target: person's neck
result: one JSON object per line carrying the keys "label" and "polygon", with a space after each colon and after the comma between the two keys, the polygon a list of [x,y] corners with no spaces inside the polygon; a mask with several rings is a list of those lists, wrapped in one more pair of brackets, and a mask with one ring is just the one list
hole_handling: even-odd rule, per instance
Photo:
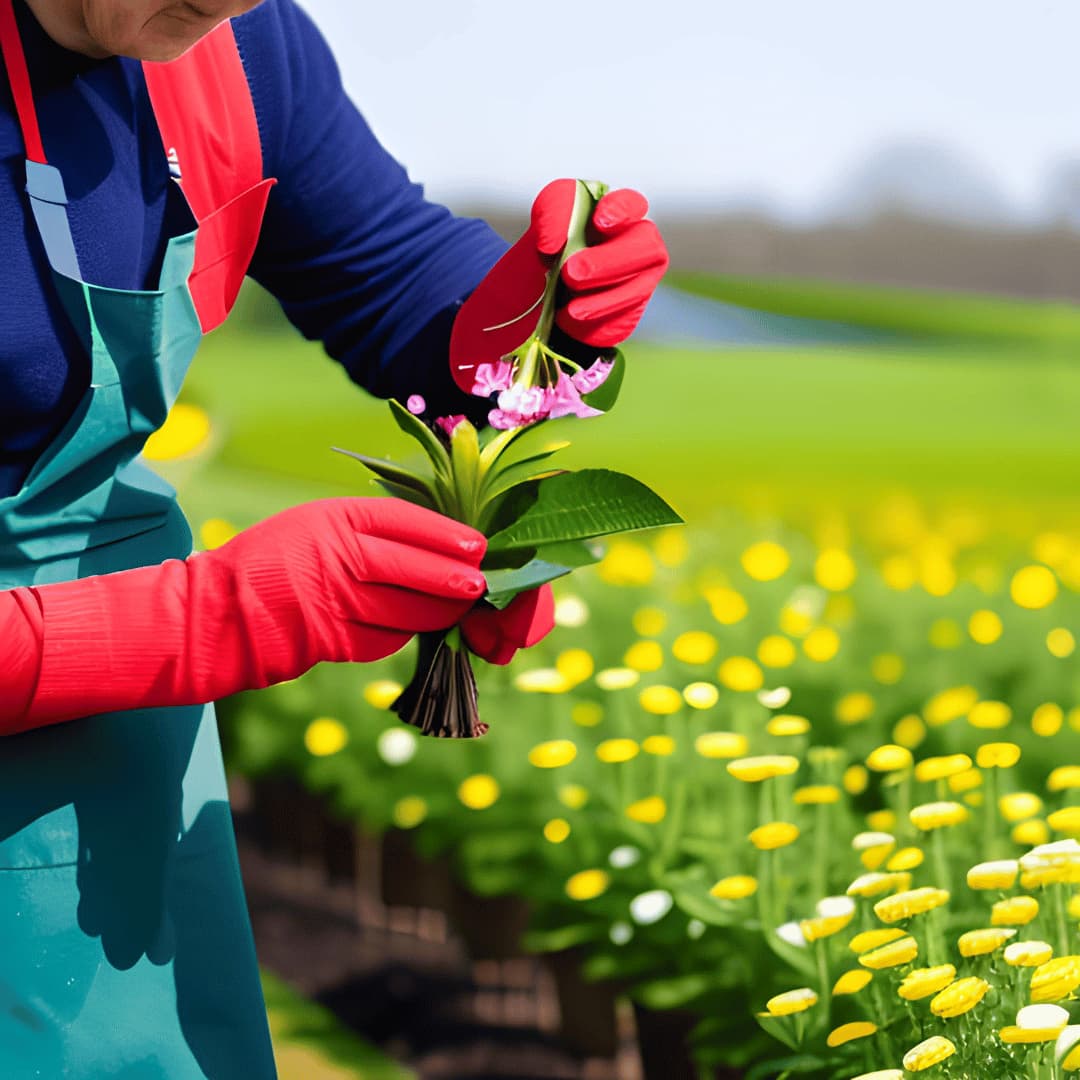
{"label": "person's neck", "polygon": [[87,30],[83,16],[81,0],[23,0],[47,35],[63,48],[96,59],[104,59],[108,54],[97,45]]}

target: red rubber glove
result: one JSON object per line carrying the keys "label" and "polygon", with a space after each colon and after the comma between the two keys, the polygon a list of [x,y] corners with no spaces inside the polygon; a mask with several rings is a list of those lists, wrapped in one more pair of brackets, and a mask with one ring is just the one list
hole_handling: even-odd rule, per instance
{"label": "red rubber glove", "polygon": [[462,632],[470,649],[490,663],[498,665],[509,664],[519,648],[532,647],[554,628],[554,601],[550,585],[544,585],[517,596],[505,609],[497,610],[489,605],[472,612],[462,624]]}
{"label": "red rubber glove", "polygon": [[77,580],[0,592],[0,640],[4,641],[5,664],[0,676],[0,733],[8,734],[82,716],[141,707],[193,704],[295,678],[320,661],[373,661],[399,650],[416,632],[449,628],[464,617],[487,586],[478,568],[487,544],[481,533],[428,510],[394,498],[334,498],[294,506],[248,529],[217,549],[151,566]]}
{"label": "red rubber glove", "polygon": [[[631,188],[610,191],[598,201],[591,223],[596,239],[589,247],[574,254],[563,267],[561,277],[570,292],[570,301],[556,311],[555,322],[560,329],[584,345],[606,348],[625,340],[633,331],[670,260],[657,226],[644,218],[649,206],[644,196]],[[471,391],[476,366],[496,361],[525,341],[537,325],[546,276],[565,246],[576,189],[573,179],[558,179],[548,184],[533,201],[530,227],[489,272],[457,313],[450,338],[450,365],[455,381],[466,393]]]}

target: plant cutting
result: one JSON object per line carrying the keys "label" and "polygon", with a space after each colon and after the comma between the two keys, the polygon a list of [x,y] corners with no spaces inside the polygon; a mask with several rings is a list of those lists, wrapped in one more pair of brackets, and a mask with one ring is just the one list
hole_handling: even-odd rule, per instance
{"label": "plant cutting", "polygon": [[[617,533],[679,523],[683,520],[662,498],[634,478],[608,469],[567,470],[552,466],[551,458],[570,443],[559,441],[518,453],[521,437],[563,417],[589,418],[607,413],[617,399],[625,368],[623,354],[616,349],[585,366],[555,351],[550,343],[561,271],[568,258],[588,245],[587,228],[597,202],[608,189],[602,183],[577,181],[566,244],[547,272],[543,291],[531,308],[510,321],[516,323],[540,307],[535,329],[522,343],[493,362],[476,364],[470,392],[491,402],[486,426],[477,427],[463,415],[425,418],[426,404],[420,395],[411,395],[404,405],[394,399],[388,403],[397,426],[420,445],[431,468],[423,473],[394,462],[335,448],[361,462],[388,493],[429,508],[479,529],[489,540],[482,568],[489,587],[480,606],[505,609],[516,597],[596,560],[600,554],[592,540]],[[477,689],[467,644],[458,626],[446,631],[419,634],[416,673],[391,708],[404,720],[433,737],[477,737],[488,730],[477,713]]]}

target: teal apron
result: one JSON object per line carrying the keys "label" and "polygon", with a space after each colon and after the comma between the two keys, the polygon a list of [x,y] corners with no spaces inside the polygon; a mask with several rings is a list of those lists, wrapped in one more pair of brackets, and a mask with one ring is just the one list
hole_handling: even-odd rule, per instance
{"label": "teal apron", "polygon": [[[88,717],[0,739],[0,1079],[5,1080],[265,1080],[276,1076],[253,939],[241,880],[214,709],[209,705],[128,711]],[[68,422],[39,458],[18,493],[0,500],[0,588],[56,582],[187,557],[193,540],[172,488],[137,459],[145,441],[165,420],[202,336],[189,285],[197,229],[169,240],[157,291],[102,288],[82,281],[68,223],[63,181],[54,167],[28,160],[28,195],[57,291],[91,358],[91,384]]]}

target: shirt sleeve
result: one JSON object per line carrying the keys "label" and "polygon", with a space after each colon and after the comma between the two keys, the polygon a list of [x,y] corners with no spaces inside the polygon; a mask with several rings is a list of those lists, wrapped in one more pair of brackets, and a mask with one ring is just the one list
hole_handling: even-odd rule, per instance
{"label": "shirt sleeve", "polygon": [[423,190],[379,142],[345,91],[330,47],[309,17],[291,0],[268,0],[233,23],[252,91],[263,150],[265,174],[276,178],[250,274],[277,298],[290,321],[309,339],[319,339],[354,381],[380,397],[423,395],[436,414],[476,411],[477,402],[457,390],[448,370],[447,347],[454,313],[508,246],[483,220],[460,217],[425,198]]}

